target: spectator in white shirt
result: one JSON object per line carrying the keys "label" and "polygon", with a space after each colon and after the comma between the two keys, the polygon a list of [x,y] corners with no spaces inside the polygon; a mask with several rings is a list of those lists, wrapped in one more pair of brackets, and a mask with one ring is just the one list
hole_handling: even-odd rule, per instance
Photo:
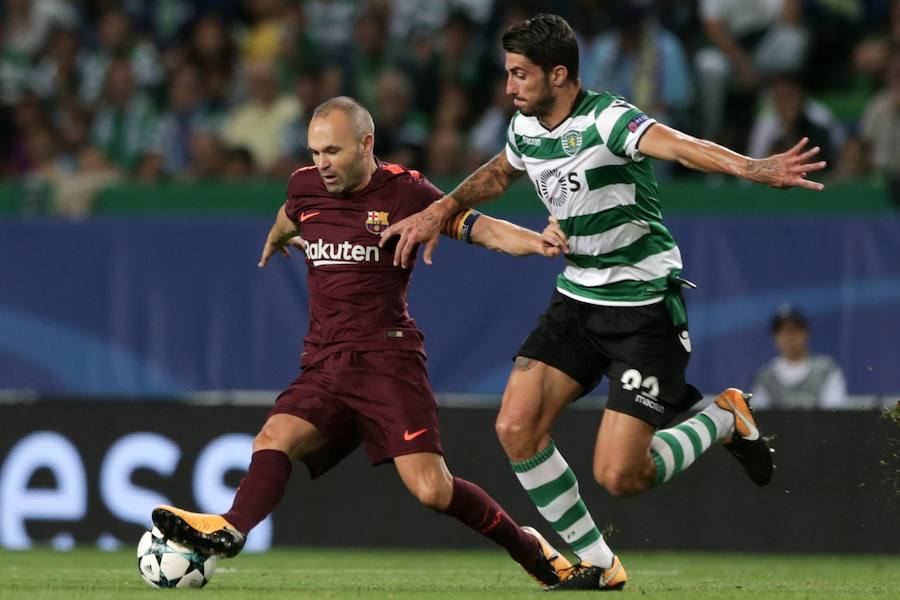
{"label": "spectator in white shirt", "polygon": [[779,355],[769,362],[757,375],[753,390],[753,405],[757,408],[788,409],[839,409],[848,408],[845,379],[839,366],[830,356],[811,354],[809,350],[809,322],[803,314],[791,306],[782,306],[772,318],[771,331]]}

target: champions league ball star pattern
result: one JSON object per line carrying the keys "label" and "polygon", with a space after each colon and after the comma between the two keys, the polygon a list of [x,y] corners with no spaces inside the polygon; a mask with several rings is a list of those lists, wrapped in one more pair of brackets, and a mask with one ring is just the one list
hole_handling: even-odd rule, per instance
{"label": "champions league ball star pattern", "polygon": [[158,588],[201,588],[211,579],[217,564],[216,556],[207,555],[182,544],[166,539],[160,530],[155,527],[150,531],[146,531],[140,539],[137,549],[137,559],[138,569],[142,577],[150,586]]}

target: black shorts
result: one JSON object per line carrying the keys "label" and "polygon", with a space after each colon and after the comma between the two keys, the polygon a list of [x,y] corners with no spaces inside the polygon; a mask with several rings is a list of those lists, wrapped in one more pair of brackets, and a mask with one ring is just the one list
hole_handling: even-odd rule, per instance
{"label": "black shorts", "polygon": [[635,307],[603,306],[578,301],[556,291],[538,324],[518,350],[517,355],[541,361],[567,374],[582,387],[582,395],[587,394],[598,385],[604,375],[609,378],[610,386],[607,408],[636,417],[658,428],[663,427],[703,397],[694,387],[685,383],[685,372],[690,356],[690,341],[686,325],[676,328],[664,302]]}

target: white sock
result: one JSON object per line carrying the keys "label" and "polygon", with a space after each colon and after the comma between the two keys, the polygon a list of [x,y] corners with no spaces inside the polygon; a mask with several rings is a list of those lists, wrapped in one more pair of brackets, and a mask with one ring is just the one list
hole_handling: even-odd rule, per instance
{"label": "white sock", "polygon": [[733,435],[734,431],[734,414],[731,412],[720,407],[714,402],[698,414],[707,416],[715,424],[717,432],[716,442],[726,437]]}

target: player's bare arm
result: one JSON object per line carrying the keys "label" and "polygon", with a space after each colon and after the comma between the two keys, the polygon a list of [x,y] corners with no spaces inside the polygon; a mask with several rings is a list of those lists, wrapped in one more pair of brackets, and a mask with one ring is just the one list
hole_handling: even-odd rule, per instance
{"label": "player's bare arm", "polygon": [[506,157],[505,151],[501,151],[492,159],[480,167],[455,188],[451,193],[439,201],[447,207],[454,214],[459,211],[495,199],[504,193],[524,172],[516,169],[511,166]]}
{"label": "player's bare arm", "polygon": [[523,172],[514,169],[506,159],[505,152],[501,151],[498,155],[480,167],[448,195],[434,203],[425,209],[390,226],[383,232],[380,243],[382,247],[392,236],[399,236],[393,262],[406,268],[418,244],[425,242],[424,260],[426,264],[432,264],[431,256],[439,238],[439,234],[450,218],[463,210],[499,197]]}
{"label": "player's bare arm", "polygon": [[298,236],[300,232],[296,224],[292,222],[285,212],[285,207],[283,204],[279,209],[274,223],[266,239],[258,265],[260,268],[265,267],[268,261],[276,252],[280,252],[287,257],[291,256],[286,246],[290,240]]}
{"label": "player's bare arm", "polygon": [[805,149],[809,138],[802,138],[791,150],[762,159],[755,159],[742,155],[711,141],[696,138],[658,123],[650,127],[639,140],[638,149],[644,155],[664,160],[677,161],[690,168],[702,171],[724,173],[777,188],[800,187],[817,191],[824,189],[824,184],[806,179],[807,174],[825,168],[826,161],[809,162],[819,153],[819,147]]}
{"label": "player's bare arm", "polygon": [[494,218],[477,212],[470,209],[466,209],[449,219],[442,232],[449,237],[480,245],[493,251],[518,256],[535,254],[551,258],[568,251],[566,237],[556,219],[552,217],[543,232],[539,233],[504,220]]}

